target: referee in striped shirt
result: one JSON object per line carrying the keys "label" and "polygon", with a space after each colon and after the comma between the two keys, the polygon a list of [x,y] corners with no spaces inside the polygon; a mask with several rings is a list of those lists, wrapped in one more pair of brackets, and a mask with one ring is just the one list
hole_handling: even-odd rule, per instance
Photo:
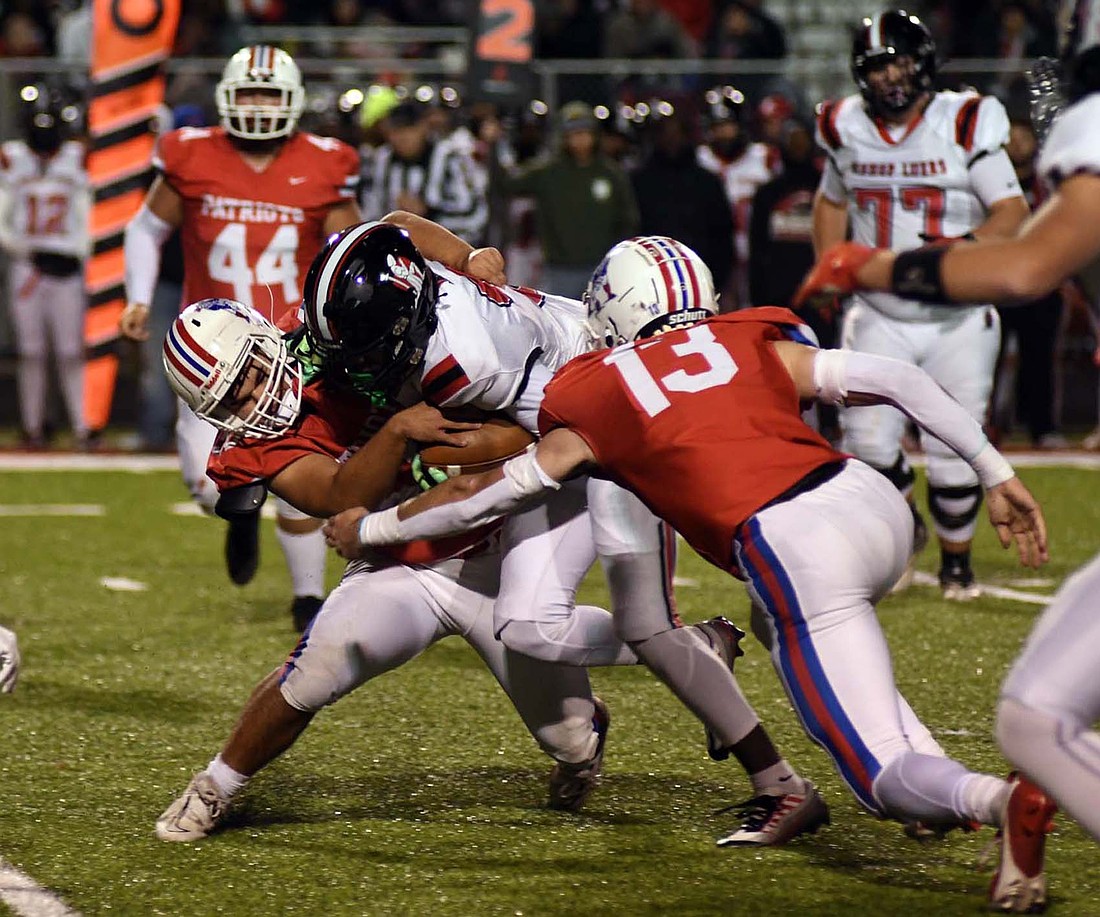
{"label": "referee in striped shirt", "polygon": [[376,219],[393,210],[405,210],[435,221],[476,247],[482,245],[488,221],[487,176],[483,167],[476,163],[465,149],[449,138],[434,139],[430,136],[426,105],[414,102],[403,102],[393,109],[382,124],[386,141],[375,151],[363,193],[363,211],[369,218]]}

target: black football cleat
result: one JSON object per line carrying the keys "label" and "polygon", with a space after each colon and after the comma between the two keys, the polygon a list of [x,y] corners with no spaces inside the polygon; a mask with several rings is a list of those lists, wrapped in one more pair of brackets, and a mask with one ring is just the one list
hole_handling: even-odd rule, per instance
{"label": "black football cleat", "polygon": [[299,633],[303,632],[313,619],[322,606],[324,600],[320,597],[309,595],[295,596],[290,609],[295,631]]}
{"label": "black football cleat", "polygon": [[251,512],[235,515],[229,521],[226,534],[225,549],[225,558],[227,571],[232,582],[241,586],[248,584],[255,576],[259,563],[259,532],[260,512]]}

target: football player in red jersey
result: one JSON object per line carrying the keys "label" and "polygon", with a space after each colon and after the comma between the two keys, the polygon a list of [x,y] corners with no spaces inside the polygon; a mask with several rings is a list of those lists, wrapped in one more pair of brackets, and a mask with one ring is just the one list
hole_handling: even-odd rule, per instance
{"label": "football player in red jersey", "polygon": [[[809,735],[825,749],[860,802],[878,816],[939,826],[977,822],[1018,829],[1006,816],[1011,805],[1050,806],[1042,792],[1026,781],[975,774],[948,758],[895,689],[888,650],[874,611],[907,562],[912,538],[911,514],[898,491],[871,467],[837,452],[801,420],[800,401],[818,398],[831,403],[893,403],[967,459],[987,489],[989,515],[1005,547],[1016,541],[1023,564],[1038,565],[1047,557],[1044,519],[1037,504],[973,419],[919,368],[887,357],[807,346],[803,325],[787,310],[767,306],[700,321],[699,309],[684,311],[680,268],[691,258],[679,243],[620,242],[597,269],[587,293],[593,330],[614,349],[580,356],[559,372],[547,389],[540,416],[541,440],[536,450],[487,474],[454,479],[407,503],[383,512],[345,511],[326,524],[327,535],[345,556],[356,556],[363,546],[450,534],[490,521],[554,490],[578,474],[601,474],[629,488],[684,536],[702,556],[746,582],[758,619],[753,627],[770,648],[774,666]],[[1044,832],[1014,838],[1041,863]]]}
{"label": "football player in red jersey", "polygon": [[[593,697],[585,669],[544,662],[510,651],[494,637],[493,602],[499,577],[499,551],[491,532],[482,531],[447,542],[426,542],[376,554],[350,566],[287,660],[258,684],[221,751],[157,820],[156,835],[166,841],[202,840],[221,824],[237,791],[256,773],[288,748],[309,724],[315,713],[373,678],[406,663],[443,637],[459,634],[475,649],[500,683],[538,744],[556,761],[550,777],[550,807],[578,810],[597,783],[608,722],[607,709]],[[265,317],[237,302],[215,299],[190,305],[174,323],[163,348],[171,382],[187,403],[226,434],[210,457],[209,474],[222,490],[261,485],[306,514],[319,517],[356,504],[379,505],[394,493],[408,495],[412,482],[403,466],[411,443],[465,444],[462,433],[478,425],[448,421],[436,408],[420,403],[404,410],[377,405],[318,380],[304,385],[300,363],[287,355],[287,342]],[[358,451],[366,461],[350,465],[345,462]]]}
{"label": "football player in red jersey", "polygon": [[[159,172],[140,212],[127,227],[125,241],[127,307],[119,323],[123,335],[137,341],[146,338],[150,303],[160,263],[160,247],[175,228],[180,230],[184,259],[184,303],[221,296],[252,306],[275,322],[300,303],[302,281],[314,255],[329,234],[361,220],[356,200],[359,177],[359,154],[345,143],[296,129],[306,100],[299,68],[285,51],[261,44],[241,49],[229,59],[215,93],[221,126],[212,128],[182,128],[162,136],[154,160]],[[300,630],[322,604],[325,552],[316,521],[278,502],[277,535],[289,566],[295,598],[290,612]],[[206,511],[213,510],[218,492],[204,472],[216,430],[181,408],[176,428],[183,476],[193,496]],[[253,578],[258,565],[258,514],[239,513],[232,515],[226,542],[226,560],[231,579],[242,586]]]}

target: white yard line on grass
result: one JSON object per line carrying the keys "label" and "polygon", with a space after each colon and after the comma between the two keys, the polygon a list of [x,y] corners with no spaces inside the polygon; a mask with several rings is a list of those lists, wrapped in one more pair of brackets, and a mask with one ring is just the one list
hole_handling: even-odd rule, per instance
{"label": "white yard line on grass", "polygon": [[98,504],[0,504],[0,517],[24,517],[69,516],[97,517],[107,515],[105,506]]}
{"label": "white yard line on grass", "polygon": [[81,917],[79,912],[70,908],[53,892],[38,885],[31,878],[0,858],[0,899],[19,917]]}
{"label": "white yard line on grass", "polygon": [[[1052,602],[1053,596],[996,586],[991,584],[977,583],[984,595],[1038,605],[1048,605]],[[917,570],[914,575],[913,582],[918,585],[940,588],[937,576]]]}

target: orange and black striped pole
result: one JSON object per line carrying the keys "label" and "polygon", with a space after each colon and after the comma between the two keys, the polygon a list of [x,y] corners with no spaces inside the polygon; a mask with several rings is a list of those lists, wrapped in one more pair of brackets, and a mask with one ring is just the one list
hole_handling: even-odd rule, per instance
{"label": "orange and black striped pole", "polygon": [[92,43],[88,170],[93,196],[89,230],[93,247],[84,272],[89,301],[85,324],[85,343],[88,354],[85,383],[85,418],[90,430],[102,430],[108,423],[118,367],[114,344],[118,336],[118,320],[124,308],[123,229],[140,207],[151,178],[151,159],[155,137],[149,125],[164,97],[165,84],[162,65],[171,50],[179,20],[180,0],[93,0],[94,23]]}

